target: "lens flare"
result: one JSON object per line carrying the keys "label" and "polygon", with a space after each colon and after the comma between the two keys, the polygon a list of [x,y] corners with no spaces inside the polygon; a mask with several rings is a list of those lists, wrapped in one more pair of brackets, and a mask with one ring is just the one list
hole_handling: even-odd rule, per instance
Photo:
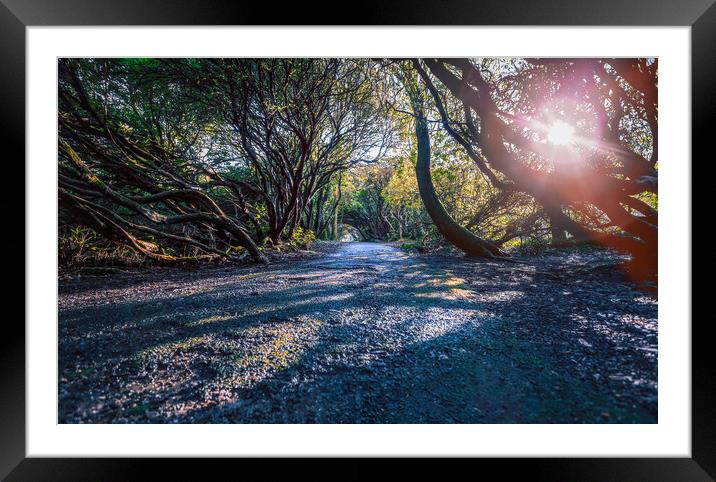
{"label": "lens flare", "polygon": [[562,121],[557,121],[549,127],[548,134],[548,140],[551,144],[558,145],[567,145],[573,141],[574,133],[574,127]]}

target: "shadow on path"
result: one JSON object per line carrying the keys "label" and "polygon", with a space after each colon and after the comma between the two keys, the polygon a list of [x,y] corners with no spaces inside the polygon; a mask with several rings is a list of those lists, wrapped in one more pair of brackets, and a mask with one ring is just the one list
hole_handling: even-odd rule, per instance
{"label": "shadow on path", "polygon": [[[147,278],[110,289],[67,290],[60,298],[59,345],[59,409],[61,423],[110,422],[343,423],[655,423],[657,411],[656,303],[620,280],[587,271],[568,271],[555,260],[521,265],[466,262],[463,258],[410,255],[386,244],[349,243],[331,255],[265,270],[237,269],[190,276],[185,280]],[[616,262],[608,252],[585,253],[576,263]]]}

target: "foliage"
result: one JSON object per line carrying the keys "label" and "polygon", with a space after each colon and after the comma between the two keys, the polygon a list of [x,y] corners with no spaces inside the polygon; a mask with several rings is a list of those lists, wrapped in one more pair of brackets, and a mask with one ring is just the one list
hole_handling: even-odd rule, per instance
{"label": "foliage", "polygon": [[[332,189],[339,184],[342,172],[357,163],[382,156],[389,141],[391,116],[384,114],[365,63],[351,60],[325,59],[60,59],[59,104],[60,146],[59,152],[61,225],[78,224],[93,228],[107,241],[129,247],[145,257],[167,262],[208,256],[236,260],[236,245],[246,249],[256,261],[266,261],[258,246],[268,235],[273,241],[290,240],[298,227],[320,234],[327,231],[335,234],[335,223],[329,223],[341,196]],[[322,209],[328,203],[334,206],[332,210]]]}
{"label": "foliage", "polygon": [[[419,73],[422,88],[427,91],[444,129],[461,147],[495,188],[505,195],[515,193],[532,198],[538,210],[524,210],[516,231],[522,231],[530,225],[535,232],[547,226],[553,244],[592,242],[630,251],[639,270],[655,273],[658,220],[655,204],[658,182],[658,138],[657,59],[412,59],[410,67]],[[553,130],[559,125],[567,127],[569,134],[552,137]]]}
{"label": "foliage", "polygon": [[[549,244],[591,241],[624,247],[651,255],[657,224],[658,141],[656,92],[657,62],[653,59],[530,59],[508,58],[383,60],[359,59],[129,59],[59,59],[59,133],[60,263],[67,266],[125,255],[132,262],[173,262],[191,259],[266,260],[261,247],[283,243],[306,248],[316,239],[339,239],[354,228],[363,239],[397,240],[406,245],[432,250],[445,242],[428,215],[416,180],[416,115],[426,124],[430,148],[430,180],[446,214],[458,225],[496,246],[534,252]],[[556,120],[570,122],[577,140],[562,148],[549,143],[549,128]],[[416,98],[425,109],[420,115],[414,111]]]}
{"label": "foliage", "polygon": [[312,231],[308,229],[305,229],[300,226],[297,226],[292,235],[291,242],[301,248],[305,249],[309,248],[312,243],[316,240],[316,234]]}

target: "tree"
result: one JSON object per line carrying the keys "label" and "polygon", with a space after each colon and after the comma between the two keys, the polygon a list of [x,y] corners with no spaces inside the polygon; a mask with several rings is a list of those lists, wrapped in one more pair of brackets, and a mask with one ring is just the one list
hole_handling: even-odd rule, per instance
{"label": "tree", "polygon": [[342,221],[356,228],[364,239],[373,240],[388,239],[395,227],[391,221],[389,208],[383,193],[390,180],[392,173],[391,166],[384,165],[365,165],[354,168],[350,175],[351,190],[343,203],[342,216]]}
{"label": "tree", "polygon": [[[403,71],[403,79],[415,117],[415,135],[417,143],[417,160],[415,169],[419,191],[426,210],[438,230],[443,237],[470,256],[487,257],[503,257],[507,255],[500,248],[487,240],[479,237],[455,221],[446,210],[437,195],[432,179],[430,168],[431,157],[430,146],[430,138],[426,119],[423,95],[409,71]],[[415,63],[416,69],[420,68],[419,64]]]}
{"label": "tree", "polygon": [[[204,62],[199,67],[206,80],[198,84],[204,99],[219,109],[218,115],[223,116],[230,130],[227,134],[229,145],[249,168],[252,176],[250,185],[264,199],[269,223],[268,236],[276,242],[284,233],[289,237],[316,196],[325,196],[326,190],[339,174],[357,163],[379,158],[385,152],[390,136],[386,116],[374,96],[369,74],[363,62],[338,59],[218,59]],[[313,211],[306,221],[314,225]]]}
{"label": "tree", "polygon": [[[550,219],[554,235],[567,231],[572,242],[593,242],[629,251],[633,256],[633,270],[638,275],[656,275],[658,214],[649,200],[657,191],[657,117],[657,62],[652,59],[527,59],[507,67],[494,65],[495,60],[441,59],[414,59],[413,66],[434,101],[445,129],[461,145],[492,184],[502,190],[526,193],[536,200]],[[560,122],[577,131],[565,148],[549,141],[551,131]],[[416,127],[416,136],[425,138],[421,128]]]}
{"label": "tree", "polygon": [[[247,231],[242,214],[243,199],[240,192],[210,190],[222,183],[217,174],[204,164],[196,161],[205,132],[191,133],[204,119],[195,111],[179,102],[170,86],[140,87],[141,80],[135,71],[136,64],[105,60],[73,61],[59,60],[59,195],[62,215],[92,227],[109,240],[126,245],[149,257],[162,260],[179,259],[202,252],[232,259],[236,257],[236,246],[244,247],[255,260],[265,262],[265,258]],[[177,247],[195,248],[177,255]]]}
{"label": "tree", "polygon": [[297,227],[322,233],[330,226],[335,235],[342,173],[351,166],[382,157],[390,141],[390,117],[384,114],[367,62],[336,59],[64,59],[60,61],[59,161],[62,222],[88,225],[108,239],[152,258],[166,261],[207,256],[237,259],[243,247],[257,262],[266,260],[259,247],[267,237],[275,243],[291,238]]}

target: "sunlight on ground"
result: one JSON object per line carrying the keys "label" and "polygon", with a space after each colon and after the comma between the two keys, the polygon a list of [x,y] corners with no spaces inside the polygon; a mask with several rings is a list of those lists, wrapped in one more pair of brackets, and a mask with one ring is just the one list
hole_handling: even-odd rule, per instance
{"label": "sunlight on ground", "polygon": [[[272,377],[298,362],[305,352],[318,341],[317,333],[323,321],[317,318],[301,315],[285,321],[256,325],[188,338],[145,349],[135,354],[132,359],[139,369],[151,374],[148,380],[142,382],[132,381],[127,387],[133,396],[144,393],[156,395],[163,392],[165,401],[160,407],[163,412],[178,415],[205,408],[219,402],[233,399],[235,389],[250,386]],[[184,400],[180,393],[195,386],[207,375],[202,375],[202,367],[211,367],[213,374],[210,379],[205,381],[205,389],[203,398],[192,400]],[[216,321],[232,318],[218,315],[200,320],[208,324],[212,318]],[[123,400],[117,402],[121,405],[130,399]],[[148,410],[139,406],[136,410]]]}
{"label": "sunlight on ground", "polygon": [[427,279],[426,282],[416,284],[417,288],[432,287],[436,290],[422,293],[417,293],[416,296],[421,298],[458,300],[466,300],[474,297],[474,293],[466,288],[465,280],[455,276],[450,273],[446,273],[445,277],[437,276]]}
{"label": "sunlight on ground", "polygon": [[[297,362],[307,347],[305,341],[318,330],[323,321],[316,318],[302,317],[300,323],[283,323],[279,326],[268,329],[260,326],[252,327],[242,331],[241,336],[248,338],[256,337],[262,340],[262,344],[255,344],[250,351],[237,357],[221,371],[228,372],[216,381],[216,385],[226,388],[235,388],[250,385],[261,381],[277,372],[285,369]],[[268,342],[263,341],[267,336],[272,339]],[[287,329],[290,324],[291,332]]]}
{"label": "sunlight on ground", "polygon": [[215,315],[211,316],[187,323],[188,326],[196,326],[210,324],[217,322],[221,322],[228,321],[237,317],[233,314],[227,314],[225,315]]}
{"label": "sunlight on ground", "polygon": [[212,341],[213,337],[210,333],[202,336],[197,336],[145,349],[135,354],[133,358],[139,361],[144,361],[149,358],[153,357],[156,358],[171,357],[178,351],[188,350],[199,346],[207,344]]}
{"label": "sunlight on ground", "polygon": [[416,342],[422,343],[437,338],[462,330],[469,326],[478,329],[485,319],[489,318],[489,314],[477,310],[467,309],[450,309],[447,316],[443,308],[430,308],[420,313],[420,318],[430,320],[430,322],[418,322],[411,324],[410,330],[416,338]]}
{"label": "sunlight on ground", "polygon": [[497,302],[514,301],[519,299],[525,296],[524,291],[506,290],[500,290],[491,292],[479,293],[476,296],[476,300],[482,302]]}

